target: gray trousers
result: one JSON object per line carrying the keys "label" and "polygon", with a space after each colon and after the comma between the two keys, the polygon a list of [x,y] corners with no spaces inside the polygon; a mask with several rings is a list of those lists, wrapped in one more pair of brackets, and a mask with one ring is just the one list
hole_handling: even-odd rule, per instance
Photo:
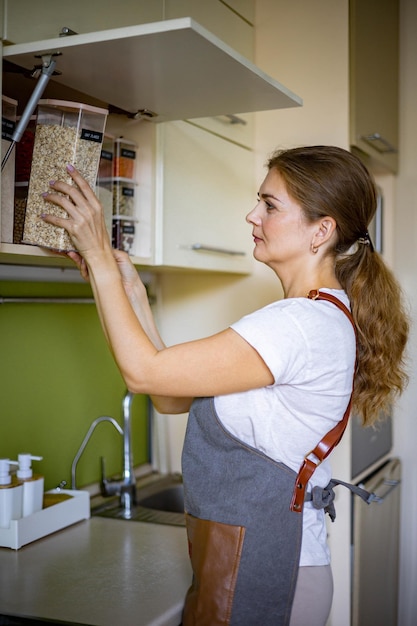
{"label": "gray trousers", "polygon": [[333,594],[333,581],[331,567],[328,565],[311,567],[307,566],[300,567],[296,587],[290,622],[290,626],[325,626],[330,612]]}

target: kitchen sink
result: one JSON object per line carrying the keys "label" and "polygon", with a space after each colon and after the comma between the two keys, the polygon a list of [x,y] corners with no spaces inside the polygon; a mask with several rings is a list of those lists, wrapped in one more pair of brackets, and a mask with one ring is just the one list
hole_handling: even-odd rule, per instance
{"label": "kitchen sink", "polygon": [[92,504],[91,515],[123,520],[146,522],[179,526],[185,526],[184,507],[184,496],[182,478],[179,474],[163,475],[158,475],[146,480],[138,482],[136,494],[136,504],[129,509],[122,508],[119,498],[112,497],[104,500],[97,505]]}

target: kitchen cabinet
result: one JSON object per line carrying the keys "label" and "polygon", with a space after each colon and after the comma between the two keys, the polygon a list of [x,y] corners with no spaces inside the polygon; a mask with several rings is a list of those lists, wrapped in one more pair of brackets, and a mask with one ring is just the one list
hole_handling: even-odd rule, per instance
{"label": "kitchen cabinet", "polygon": [[226,2],[219,0],[179,0],[165,0],[164,11],[164,19],[171,19],[190,16],[207,29],[248,59],[253,60],[254,56],[254,0],[238,0]]}
{"label": "kitchen cabinet", "polygon": [[254,0],[235,0],[231,2],[223,2],[219,0],[151,0],[123,0],[119,3],[112,0],[75,0],[56,9],[56,0],[4,0],[7,18],[3,35],[3,39],[11,43],[21,43],[56,37],[61,33],[63,28],[67,28],[76,33],[85,33],[137,24],[141,24],[185,17],[191,17],[241,54],[253,60],[253,24]]}
{"label": "kitchen cabinet", "polygon": [[398,77],[399,67],[399,0],[349,0],[350,18],[350,145],[368,155],[376,165],[392,172],[396,172],[398,165],[398,114],[399,98]]}
{"label": "kitchen cabinet", "polygon": [[240,15],[249,22],[253,24],[255,17],[255,0],[224,0],[224,4],[228,6],[233,10]]}
{"label": "kitchen cabinet", "polygon": [[[135,189],[135,240],[132,252],[135,263],[141,266],[244,273],[251,272],[253,241],[245,217],[257,199],[252,173],[254,169],[254,153],[249,144],[250,133],[245,126],[231,124],[230,130],[222,118],[202,118],[201,125],[189,120],[163,123],[156,125],[149,122],[133,123],[124,127],[112,115],[107,123],[113,135],[118,136],[123,132],[138,145],[136,156],[137,185]],[[209,130],[217,125],[222,129],[226,126],[225,136]],[[232,141],[233,131],[241,141]],[[254,128],[248,123],[249,130]]]}
{"label": "kitchen cabinet", "polygon": [[[52,77],[43,97],[77,100],[99,106],[108,106],[117,120],[118,133],[137,141],[142,167],[138,182],[137,211],[139,238],[133,260],[136,265],[169,265],[197,268],[206,252],[190,253],[189,262],[185,262],[187,247],[174,249],[179,243],[172,244],[169,254],[164,251],[175,220],[168,217],[178,208],[165,210],[161,204],[172,194],[172,208],[181,197],[177,189],[188,184],[189,153],[195,149],[198,157],[211,163],[207,173],[208,179],[200,189],[198,201],[206,207],[208,198],[220,198],[211,191],[211,166],[229,202],[232,194],[225,189],[227,176],[220,172],[225,165],[232,181],[237,181],[232,163],[242,162],[241,186],[248,193],[243,200],[243,192],[234,190],[245,215],[252,197],[246,177],[253,171],[249,149],[251,124],[229,123],[229,114],[240,116],[249,112],[302,105],[301,99],[262,71],[189,17],[176,19],[40,41],[3,46],[3,53],[6,71],[3,77],[3,93],[16,97],[21,106],[26,102],[33,88],[33,83],[25,78],[24,73],[31,70],[45,55],[56,54],[58,76]],[[39,265],[64,265],[69,262],[36,247],[1,243],[0,262]],[[216,269],[220,271],[247,271],[239,261],[246,257],[233,229],[232,255],[210,251],[211,264],[205,264],[205,269]],[[224,247],[219,231],[226,232],[220,222],[213,219],[204,221],[207,237],[188,234],[181,246],[210,243],[210,247]],[[158,129],[159,123],[189,119],[171,129]],[[180,150],[172,145],[172,137],[181,129]],[[230,164],[217,162],[221,154],[230,159]],[[219,254],[230,260],[226,265],[218,261]],[[201,181],[201,170],[197,177],[195,156],[193,174]],[[195,213],[195,206],[186,201],[185,206]],[[181,179],[170,174],[171,167]],[[208,233],[208,224],[217,231]],[[169,155],[171,166],[163,161]],[[247,245],[246,233],[243,246]]]}
{"label": "kitchen cabinet", "polygon": [[138,0],[123,0],[119,3],[112,0],[74,0],[70,3],[60,3],[59,11],[55,0],[3,0],[6,8],[5,13],[6,17],[2,39],[10,43],[22,43],[58,37],[64,27],[76,33],[85,33],[126,26],[135,23],[139,24],[157,21],[163,19],[163,0],[152,0],[152,2],[145,2]]}
{"label": "kitchen cabinet", "polygon": [[253,242],[245,217],[256,201],[256,191],[251,174],[254,170],[254,154],[251,149],[243,147],[187,122],[180,121],[167,123],[157,128],[162,167],[159,179],[160,190],[157,211],[160,221],[156,226],[157,239],[154,264],[167,266],[240,273],[247,273],[251,270]]}

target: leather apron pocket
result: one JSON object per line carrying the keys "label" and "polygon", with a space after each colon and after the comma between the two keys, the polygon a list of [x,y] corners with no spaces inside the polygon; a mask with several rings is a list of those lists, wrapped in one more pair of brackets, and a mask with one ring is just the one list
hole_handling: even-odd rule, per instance
{"label": "leather apron pocket", "polygon": [[190,557],[193,573],[193,582],[187,593],[183,616],[183,626],[227,626],[230,622],[234,594],[244,539],[245,531],[244,527],[225,524],[197,518],[186,513],[186,524]]}

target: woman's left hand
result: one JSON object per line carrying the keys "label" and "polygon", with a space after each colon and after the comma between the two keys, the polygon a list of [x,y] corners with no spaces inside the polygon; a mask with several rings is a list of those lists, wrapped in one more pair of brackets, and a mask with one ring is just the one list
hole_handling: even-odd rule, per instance
{"label": "woman's left hand", "polygon": [[49,215],[45,212],[41,218],[46,222],[64,228],[69,234],[79,254],[70,254],[72,258],[83,273],[82,256],[88,262],[90,258],[105,251],[111,250],[111,245],[104,219],[102,206],[87,182],[73,166],[68,165],[67,170],[76,185],[71,185],[61,181],[51,181],[50,185],[53,191],[44,194],[45,201],[54,203],[64,209],[68,213],[68,218]]}

